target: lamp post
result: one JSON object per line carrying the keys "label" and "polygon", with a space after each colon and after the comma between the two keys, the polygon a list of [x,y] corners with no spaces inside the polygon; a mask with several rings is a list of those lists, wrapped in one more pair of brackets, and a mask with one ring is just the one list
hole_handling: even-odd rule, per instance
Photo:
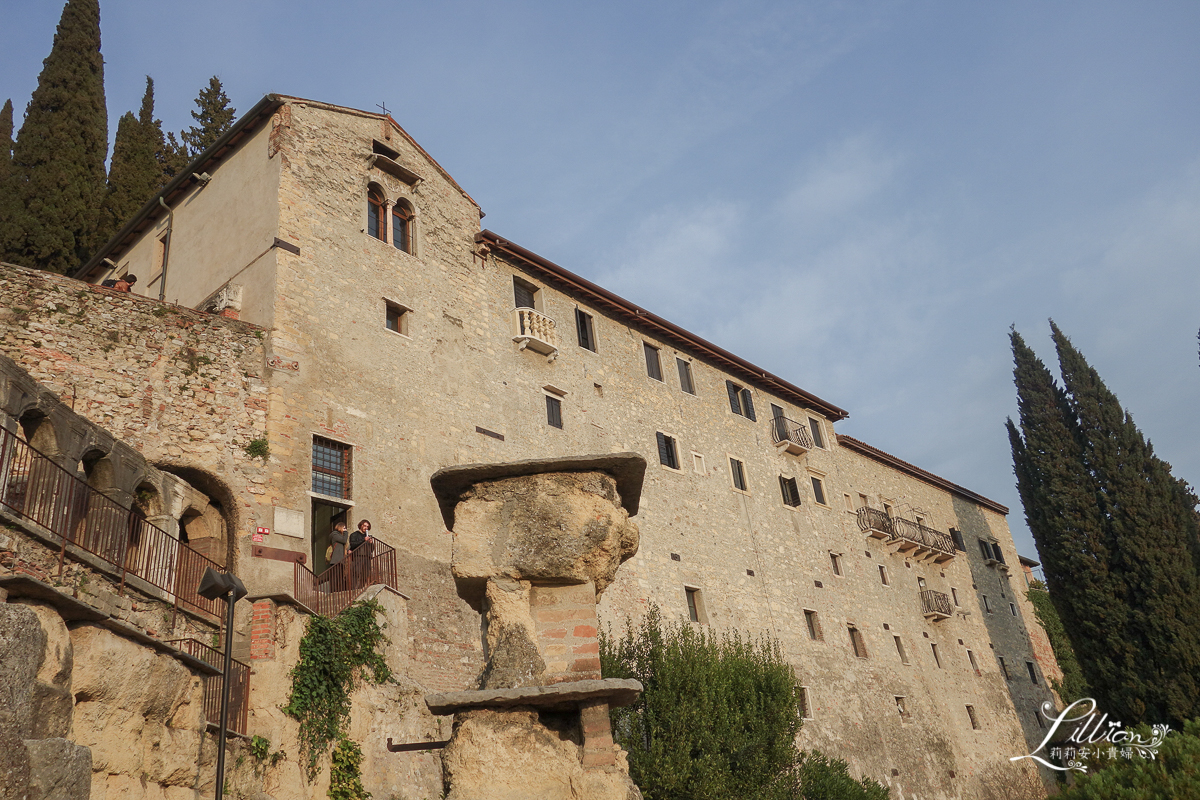
{"label": "lamp post", "polygon": [[229,573],[221,573],[208,566],[198,588],[198,594],[210,600],[223,600],[227,606],[225,629],[225,645],[218,743],[215,800],[222,800],[223,796],[224,768],[230,693],[231,689],[230,680],[232,661],[232,628],[235,603],[247,594],[244,584],[235,576]]}

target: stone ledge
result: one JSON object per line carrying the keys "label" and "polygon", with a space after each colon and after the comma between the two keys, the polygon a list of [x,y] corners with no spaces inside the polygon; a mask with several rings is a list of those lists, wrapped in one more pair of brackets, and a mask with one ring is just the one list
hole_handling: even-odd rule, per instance
{"label": "stone ledge", "polygon": [[614,707],[629,706],[635,701],[644,688],[639,681],[631,679],[599,679],[567,682],[543,686],[503,689],[461,691],[426,695],[424,700],[432,714],[443,715],[474,708],[503,708],[521,706],[543,709],[561,707],[575,707],[590,701],[603,701]]}

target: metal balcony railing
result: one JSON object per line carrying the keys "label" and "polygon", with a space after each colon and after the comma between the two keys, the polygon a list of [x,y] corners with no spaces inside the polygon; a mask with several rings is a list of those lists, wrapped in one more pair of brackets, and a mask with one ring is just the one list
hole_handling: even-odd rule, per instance
{"label": "metal balcony railing", "polygon": [[883,511],[866,506],[862,506],[856,511],[859,528],[873,538],[887,539],[895,536],[891,517]]}
{"label": "metal balcony railing", "polygon": [[899,541],[901,551],[913,551],[913,555],[920,557],[925,556],[932,557],[937,564],[953,559],[956,553],[953,540],[949,535],[927,527],[920,523],[900,518],[894,518],[892,524],[895,538]]}
{"label": "metal balcony railing", "polygon": [[512,313],[513,327],[513,340],[519,343],[521,350],[529,349],[553,358],[558,353],[558,343],[555,321],[535,309],[524,307],[514,309]]}
{"label": "metal balcony railing", "polygon": [[933,590],[924,590],[919,593],[924,616],[935,620],[949,618],[952,614],[950,599],[946,594]]}
{"label": "metal balcony railing", "polygon": [[31,521],[60,542],[59,573],[60,578],[69,546],[84,551],[114,567],[119,575],[120,593],[124,592],[127,576],[135,576],[161,592],[168,601],[220,619],[222,602],[201,597],[196,591],[207,566],[223,572],[221,566],[144,519],[132,509],[109,498],[6,429],[0,429],[0,507]]}
{"label": "metal balcony railing", "polygon": [[789,453],[797,455],[802,454],[812,449],[814,445],[810,430],[807,426],[784,417],[780,416],[773,418],[771,424],[772,436],[774,444]]}
{"label": "metal balcony railing", "polygon": [[[164,642],[215,668],[217,674],[206,675],[204,679],[204,695],[203,702],[206,721],[219,727],[222,688],[224,679],[223,675],[224,653],[193,638],[186,638]],[[231,667],[231,685],[228,722],[229,730],[246,736],[248,722],[250,665],[232,658]]]}
{"label": "metal balcony railing", "polygon": [[362,591],[370,585],[383,584],[398,591],[396,573],[396,550],[373,536],[373,543],[361,545],[357,550],[348,551],[343,561],[330,567],[318,575],[299,562],[294,562],[294,579],[295,597],[303,605],[315,613],[327,617],[333,617],[351,605]]}

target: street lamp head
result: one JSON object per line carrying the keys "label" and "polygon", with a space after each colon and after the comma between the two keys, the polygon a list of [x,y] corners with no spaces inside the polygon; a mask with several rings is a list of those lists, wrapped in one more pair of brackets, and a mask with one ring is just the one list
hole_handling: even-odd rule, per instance
{"label": "street lamp head", "polygon": [[233,604],[247,595],[247,591],[243,583],[235,575],[219,572],[211,567],[207,567],[197,590],[201,596],[211,600],[225,600]]}

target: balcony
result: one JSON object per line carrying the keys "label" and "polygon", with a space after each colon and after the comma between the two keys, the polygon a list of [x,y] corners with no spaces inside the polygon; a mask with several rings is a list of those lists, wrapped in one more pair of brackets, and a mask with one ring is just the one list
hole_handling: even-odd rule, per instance
{"label": "balcony", "polygon": [[857,509],[857,519],[859,527],[870,537],[878,539],[892,539],[895,535],[891,518],[884,511],[864,506]]}
{"label": "balcony", "polygon": [[396,563],[396,550],[374,536],[373,541],[347,553],[343,561],[316,575],[303,564],[294,561],[294,595],[297,601],[317,615],[332,618],[351,605],[366,588],[372,585],[381,584],[397,590]]}
{"label": "balcony", "polygon": [[794,455],[803,455],[815,446],[810,432],[807,426],[781,416],[772,419],[771,425],[773,441],[779,449]]}
{"label": "balcony", "polygon": [[548,356],[548,361],[553,361],[559,352],[555,321],[534,309],[526,307],[514,309],[512,313],[513,341],[519,342],[519,350],[529,350]]}
{"label": "balcony", "polygon": [[952,612],[950,600],[946,594],[933,590],[924,590],[919,593],[924,617],[935,622],[952,616]]}
{"label": "balcony", "polygon": [[955,558],[956,551],[953,540],[949,535],[927,527],[920,523],[896,517],[892,522],[895,538],[893,542],[897,544],[900,551],[917,558],[929,558],[940,564]]}

